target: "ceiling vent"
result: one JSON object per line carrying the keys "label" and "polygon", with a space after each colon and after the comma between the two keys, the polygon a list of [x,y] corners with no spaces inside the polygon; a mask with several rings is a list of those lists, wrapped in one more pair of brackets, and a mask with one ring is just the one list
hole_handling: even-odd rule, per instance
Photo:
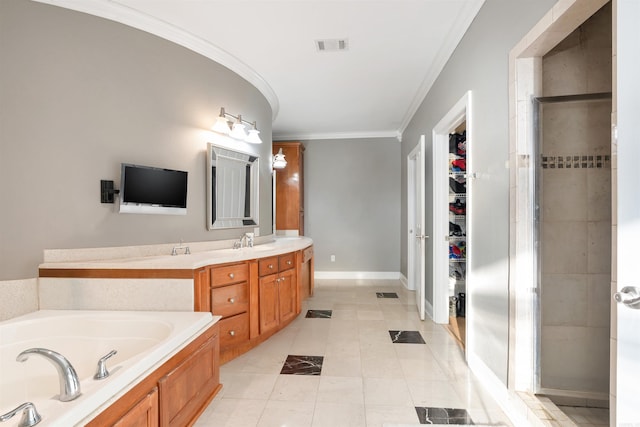
{"label": "ceiling vent", "polygon": [[326,39],[322,40],[315,40],[316,48],[319,52],[344,51],[348,49],[348,39]]}

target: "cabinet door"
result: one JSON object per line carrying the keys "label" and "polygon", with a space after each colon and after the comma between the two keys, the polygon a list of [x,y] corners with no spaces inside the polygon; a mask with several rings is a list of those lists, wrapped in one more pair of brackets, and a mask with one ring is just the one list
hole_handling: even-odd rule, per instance
{"label": "cabinet door", "polygon": [[259,289],[260,333],[264,333],[278,326],[279,322],[278,288],[278,277],[277,273],[272,275],[260,278],[259,283]]}
{"label": "cabinet door", "polygon": [[279,294],[279,299],[280,321],[286,321],[296,316],[296,272],[294,268],[280,273],[280,276],[278,280]]}
{"label": "cabinet door", "polygon": [[219,380],[215,365],[219,347],[218,336],[215,335],[205,343],[188,358],[169,373],[159,380],[160,399],[162,403],[160,407],[160,419],[162,427],[181,427],[189,424],[192,418],[207,401],[218,385]]}
{"label": "cabinet door", "polygon": [[158,401],[158,388],[153,388],[148,394],[115,423],[114,422],[113,427],[155,427],[159,426],[159,421],[158,410],[159,406]]}

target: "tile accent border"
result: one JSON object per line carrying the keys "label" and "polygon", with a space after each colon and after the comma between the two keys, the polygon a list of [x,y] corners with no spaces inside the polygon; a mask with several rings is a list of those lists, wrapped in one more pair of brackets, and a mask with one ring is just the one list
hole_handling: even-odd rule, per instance
{"label": "tile accent border", "polygon": [[611,155],[578,155],[556,156],[548,156],[543,154],[541,157],[541,165],[542,169],[590,169],[594,168],[599,169],[611,169]]}

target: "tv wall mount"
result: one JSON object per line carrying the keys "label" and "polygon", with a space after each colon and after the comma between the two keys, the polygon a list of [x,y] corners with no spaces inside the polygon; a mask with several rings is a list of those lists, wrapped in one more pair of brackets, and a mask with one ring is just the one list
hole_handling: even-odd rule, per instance
{"label": "tv wall mount", "polygon": [[119,194],[119,190],[114,188],[114,181],[110,180],[101,180],[100,184],[101,192],[101,203],[108,203],[112,204],[115,203],[115,194]]}

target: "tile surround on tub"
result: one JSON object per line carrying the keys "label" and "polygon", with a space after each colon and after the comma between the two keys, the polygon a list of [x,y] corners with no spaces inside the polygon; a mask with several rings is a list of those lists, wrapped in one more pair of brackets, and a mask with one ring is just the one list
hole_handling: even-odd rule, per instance
{"label": "tile surround on tub", "polygon": [[194,306],[193,280],[189,279],[97,279],[75,278],[40,278],[40,309],[72,309],[97,310],[192,311]]}
{"label": "tile surround on tub", "polygon": [[30,279],[18,280],[0,281],[0,321],[9,319],[38,310],[38,278],[32,278]]}

